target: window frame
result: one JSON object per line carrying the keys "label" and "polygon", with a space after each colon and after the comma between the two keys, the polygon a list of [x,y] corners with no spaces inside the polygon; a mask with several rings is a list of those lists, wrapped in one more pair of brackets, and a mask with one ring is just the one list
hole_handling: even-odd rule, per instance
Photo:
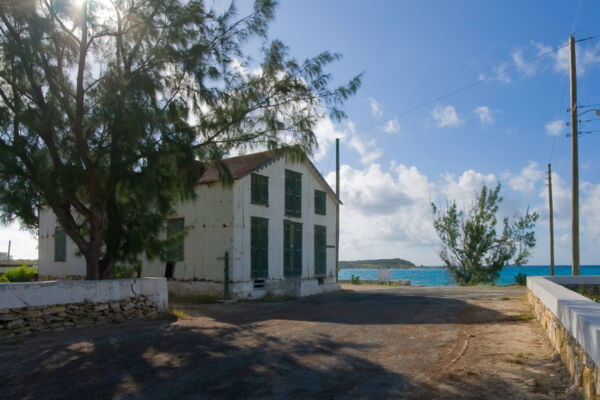
{"label": "window frame", "polygon": [[284,210],[285,216],[288,216],[297,218],[301,218],[302,214],[302,174],[298,172],[287,169],[285,169],[285,175],[284,190],[285,196],[284,203]]}
{"label": "window frame", "polygon": [[284,239],[283,253],[284,261],[284,278],[300,277],[302,276],[303,246],[303,228],[302,223],[283,219],[284,229],[283,231]]}
{"label": "window frame", "polygon": [[262,205],[269,206],[269,178],[268,176],[252,173],[251,176],[251,204]]}
{"label": "window frame", "polygon": [[326,192],[316,189],[314,191],[314,208],[315,214],[320,215],[326,215]]}
{"label": "window frame", "polygon": [[327,256],[326,251],[327,247],[326,243],[327,237],[327,231],[326,226],[320,225],[314,225],[314,271],[315,277],[325,277],[327,272]]}
{"label": "window frame", "polygon": [[[251,236],[250,240],[251,256],[251,279],[268,279],[269,273],[269,264],[268,260],[269,252],[269,218],[256,217],[252,216],[251,219]],[[262,259],[265,265],[257,265],[258,260]],[[259,235],[264,234],[264,237],[256,237],[257,233]]]}
{"label": "window frame", "polygon": [[[67,255],[66,248],[66,233],[62,227],[56,225],[54,233],[54,262],[66,262]],[[58,253],[57,249],[61,247],[62,251]],[[62,252],[62,258],[60,256]]]}
{"label": "window frame", "polygon": [[[172,243],[169,243],[167,248],[166,255],[166,262],[173,262],[184,261],[185,257],[185,218],[181,217],[171,218],[167,219],[166,236],[167,240],[171,239],[174,235],[181,235],[178,239]],[[181,228],[174,231],[173,223],[181,223]]]}

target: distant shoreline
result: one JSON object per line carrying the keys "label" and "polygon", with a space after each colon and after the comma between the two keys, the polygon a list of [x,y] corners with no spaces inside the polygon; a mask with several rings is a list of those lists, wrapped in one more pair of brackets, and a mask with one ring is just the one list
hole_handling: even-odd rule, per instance
{"label": "distant shoreline", "polygon": [[[444,266],[426,266],[422,265],[422,266],[379,266],[367,267],[354,267],[340,266],[340,270],[363,269],[369,269],[376,270],[385,268],[394,269],[404,270],[417,269],[444,269]],[[538,264],[534,265],[523,265],[519,267],[525,268],[545,267],[549,267],[549,264]],[[596,264],[581,264],[580,267],[595,267],[600,268],[600,265]],[[555,267],[571,267],[571,265],[567,264],[556,264]],[[516,265],[509,265],[506,267],[516,267]]]}

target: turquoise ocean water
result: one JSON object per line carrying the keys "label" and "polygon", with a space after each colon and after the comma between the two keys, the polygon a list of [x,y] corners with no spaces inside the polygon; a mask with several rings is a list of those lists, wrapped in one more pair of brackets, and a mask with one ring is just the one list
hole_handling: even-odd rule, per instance
{"label": "turquoise ocean water", "polygon": [[[392,270],[390,274],[391,280],[400,280],[409,279],[413,285],[435,286],[456,285],[451,275],[444,268],[418,268],[416,269],[400,269]],[[508,266],[503,268],[500,276],[495,283],[497,285],[509,285],[514,284],[514,277],[519,273],[523,273],[529,276],[546,276],[550,275],[550,266],[536,265],[534,266]],[[352,275],[359,276],[361,280],[377,280],[378,271],[375,269],[342,269],[339,273],[339,279],[346,280],[350,280]],[[580,268],[580,275],[600,275],[600,265],[587,265]],[[555,275],[571,275],[571,266],[560,265],[555,267]]]}

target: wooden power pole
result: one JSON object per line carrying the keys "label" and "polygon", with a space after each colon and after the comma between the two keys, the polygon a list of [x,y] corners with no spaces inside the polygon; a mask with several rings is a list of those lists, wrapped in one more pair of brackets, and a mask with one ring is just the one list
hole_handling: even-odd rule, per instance
{"label": "wooden power pole", "polygon": [[339,269],[339,233],[340,203],[340,174],[339,151],[339,138],[336,138],[336,195],[337,199],[336,206],[336,242],[335,246],[336,250],[335,266],[336,270],[336,282]]}
{"label": "wooden power pole", "polygon": [[579,188],[578,165],[578,121],[577,98],[576,73],[576,63],[575,40],[572,35],[569,40],[570,58],[570,73],[571,95],[571,128],[572,150],[572,275],[579,275],[580,271],[579,236]]}
{"label": "wooden power pole", "polygon": [[551,165],[549,162],[548,167],[548,185],[549,207],[549,218],[550,240],[550,266],[551,276],[555,276],[554,255],[554,248],[553,225],[553,207],[552,188],[551,169]]}

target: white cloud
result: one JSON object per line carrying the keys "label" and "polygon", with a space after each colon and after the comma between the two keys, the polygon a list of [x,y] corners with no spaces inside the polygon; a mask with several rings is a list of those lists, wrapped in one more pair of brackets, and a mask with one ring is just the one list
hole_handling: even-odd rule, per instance
{"label": "white cloud", "polygon": [[464,122],[464,120],[460,119],[457,114],[455,109],[451,104],[446,106],[436,106],[432,112],[432,116],[436,123],[438,127],[454,127],[462,125]]}
{"label": "white cloud", "polygon": [[536,74],[537,70],[537,66],[535,63],[531,62],[526,63],[526,61],[523,55],[523,50],[524,49],[520,48],[515,50],[510,54],[515,65],[518,69],[520,71],[527,77],[532,77]]}
{"label": "white cloud", "polygon": [[[580,45],[576,44],[576,53],[577,57],[576,64],[578,74],[583,74],[588,69],[600,63],[600,43],[593,47],[582,48]],[[557,51],[554,55],[554,71],[565,74],[570,74],[570,53],[569,46],[564,46]]]}
{"label": "white cloud", "polygon": [[0,224],[0,252],[8,252],[8,242],[11,241],[11,255],[16,259],[38,259],[38,252],[37,248],[38,244],[38,240],[37,236],[27,231],[22,231],[18,222],[16,221],[8,225]]}
{"label": "white cloud", "polygon": [[490,125],[494,123],[495,122],[494,115],[494,111],[489,108],[490,107],[484,106],[480,106],[475,109],[474,112],[478,117],[482,125]]}
{"label": "white cloud", "polygon": [[395,118],[388,120],[386,124],[381,128],[382,131],[388,133],[398,133],[400,130],[400,125],[396,118]]}
{"label": "white cloud", "polygon": [[379,158],[381,157],[382,153],[380,149],[375,147],[375,140],[365,141],[357,135],[353,135],[348,142],[348,145],[358,152],[360,156],[360,162],[365,165],[371,164]]}
{"label": "white cloud", "polygon": [[318,142],[318,147],[314,155],[314,161],[321,161],[330,150],[331,146],[335,143],[335,139],[338,138],[342,139],[348,136],[347,130],[352,129],[352,126],[347,124],[345,129],[340,126],[336,126],[330,118],[326,117],[317,123],[314,131]]}
{"label": "white cloud", "polygon": [[526,194],[534,192],[536,188],[540,185],[544,176],[544,172],[540,169],[537,163],[531,160],[528,165],[522,169],[518,175],[509,175],[507,176],[509,184],[512,189]]}
{"label": "white cloud", "polygon": [[564,132],[566,125],[565,121],[560,119],[555,120],[547,122],[544,127],[548,135],[553,136],[560,136],[562,132]]}
{"label": "white cloud", "polygon": [[371,110],[372,115],[376,117],[380,117],[383,115],[383,111],[381,105],[374,98],[370,97],[369,96],[368,100],[370,104]]}

